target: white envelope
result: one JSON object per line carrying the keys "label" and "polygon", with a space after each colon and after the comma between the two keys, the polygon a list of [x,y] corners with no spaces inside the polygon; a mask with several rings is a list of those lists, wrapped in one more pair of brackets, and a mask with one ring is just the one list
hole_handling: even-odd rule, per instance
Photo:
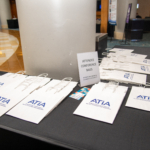
{"label": "white envelope", "polygon": [[138,87],[133,86],[132,88],[126,104],[127,107],[130,107],[139,109],[143,110],[150,111],[150,88]]}
{"label": "white envelope", "polygon": [[100,82],[99,84],[93,86],[87,95],[80,104],[77,108],[73,114],[85,117],[96,120],[101,121],[108,123],[113,124],[115,118],[118,112],[123,100],[128,88],[128,87],[123,86],[119,86],[113,85],[108,86],[108,83],[104,83]]}
{"label": "white envelope", "polygon": [[[59,86],[58,89],[52,88],[62,81],[58,80],[52,80],[52,81],[40,89],[35,91],[27,97],[15,107],[8,112],[7,114],[20,119],[28,121],[34,123],[38,124],[41,120],[51,112],[54,108],[58,106],[61,102],[73,89],[77,84],[77,82],[70,82],[67,86],[63,86],[66,84],[67,84],[67,81],[63,81],[63,85]],[[60,90],[60,87],[61,88],[63,89]],[[58,91],[58,92],[55,91],[59,90]]]}

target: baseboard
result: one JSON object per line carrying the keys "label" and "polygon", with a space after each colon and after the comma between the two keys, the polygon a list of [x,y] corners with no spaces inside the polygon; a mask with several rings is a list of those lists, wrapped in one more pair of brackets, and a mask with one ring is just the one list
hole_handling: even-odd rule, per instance
{"label": "baseboard", "polygon": [[114,32],[114,38],[117,39],[122,39],[123,37],[123,32]]}

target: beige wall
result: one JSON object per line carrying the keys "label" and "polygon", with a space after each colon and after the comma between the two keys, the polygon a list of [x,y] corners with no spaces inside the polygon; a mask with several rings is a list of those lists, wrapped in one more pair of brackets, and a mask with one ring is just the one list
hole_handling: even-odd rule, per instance
{"label": "beige wall", "polygon": [[0,22],[2,28],[8,28],[7,21],[7,19],[11,19],[11,13],[9,0],[0,0],[0,20],[1,24]]}
{"label": "beige wall", "polygon": [[143,18],[147,17],[145,16],[150,16],[150,0],[138,0],[139,5],[139,9],[137,9],[138,14]]}

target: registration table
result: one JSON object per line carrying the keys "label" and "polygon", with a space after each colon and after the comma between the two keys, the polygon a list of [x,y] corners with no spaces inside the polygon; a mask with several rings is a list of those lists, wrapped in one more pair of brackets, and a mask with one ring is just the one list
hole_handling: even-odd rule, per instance
{"label": "registration table", "polygon": [[[68,97],[56,108],[45,118],[37,125],[32,123],[15,118],[7,115],[3,115],[0,119],[0,128],[16,133],[20,134],[20,135],[35,139],[38,141],[44,141],[46,145],[46,143],[52,144],[66,148],[78,150],[146,150],[150,149],[150,112],[131,108],[125,106],[128,97],[131,90],[132,84],[119,84],[124,85],[129,87],[128,91],[126,95],[118,113],[113,124],[109,124],[102,122],[78,116],[73,114],[76,108],[78,107],[82,100],[76,100]],[[135,49],[134,53],[145,54],[149,55],[147,58],[150,59],[150,52],[150,48],[134,47],[130,47],[116,46],[116,48],[120,48]],[[80,89],[78,85],[72,93],[73,93]],[[147,82],[150,82],[150,74],[147,77]]]}

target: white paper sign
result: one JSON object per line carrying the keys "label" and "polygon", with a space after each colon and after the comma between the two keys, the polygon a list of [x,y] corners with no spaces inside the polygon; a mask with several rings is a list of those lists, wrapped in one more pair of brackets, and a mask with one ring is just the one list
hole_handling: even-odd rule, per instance
{"label": "white paper sign", "polygon": [[77,56],[78,62],[78,66],[80,78],[80,85],[81,87],[97,83],[100,81],[99,71],[98,56],[97,52],[88,52],[86,53],[78,53]]}

